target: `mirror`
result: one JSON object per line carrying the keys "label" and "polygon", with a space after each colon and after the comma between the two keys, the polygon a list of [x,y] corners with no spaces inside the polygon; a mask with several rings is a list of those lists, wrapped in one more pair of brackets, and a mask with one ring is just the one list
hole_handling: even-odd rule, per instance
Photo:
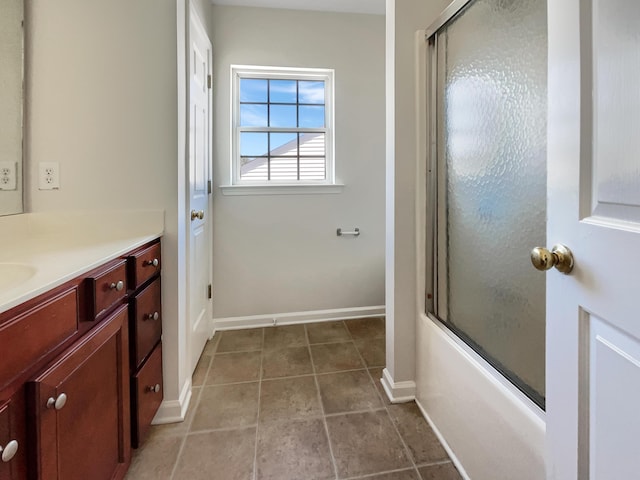
{"label": "mirror", "polygon": [[23,25],[24,11],[23,0],[0,0],[0,215],[16,214],[23,212],[23,37]]}

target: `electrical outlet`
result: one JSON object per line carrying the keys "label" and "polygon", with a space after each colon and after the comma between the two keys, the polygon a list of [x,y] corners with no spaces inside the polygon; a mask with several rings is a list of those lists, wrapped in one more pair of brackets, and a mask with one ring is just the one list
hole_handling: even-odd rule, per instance
{"label": "electrical outlet", "polygon": [[17,166],[16,162],[2,161],[0,164],[0,190],[7,191],[12,190],[16,190],[17,186]]}
{"label": "electrical outlet", "polygon": [[59,173],[59,163],[55,162],[39,162],[39,190],[56,190],[60,188]]}

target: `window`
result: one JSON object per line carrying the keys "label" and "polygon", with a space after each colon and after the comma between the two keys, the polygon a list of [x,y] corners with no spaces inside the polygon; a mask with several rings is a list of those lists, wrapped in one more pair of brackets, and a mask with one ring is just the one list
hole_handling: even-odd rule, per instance
{"label": "window", "polygon": [[334,185],[332,120],[333,116],[333,70],[232,66],[233,94],[233,185]]}

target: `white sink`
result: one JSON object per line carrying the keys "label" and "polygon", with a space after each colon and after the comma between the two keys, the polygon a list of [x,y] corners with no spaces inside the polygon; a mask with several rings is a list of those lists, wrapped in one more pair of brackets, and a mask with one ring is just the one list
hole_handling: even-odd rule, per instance
{"label": "white sink", "polygon": [[0,291],[16,287],[33,277],[36,272],[36,269],[30,265],[15,263],[0,263]]}

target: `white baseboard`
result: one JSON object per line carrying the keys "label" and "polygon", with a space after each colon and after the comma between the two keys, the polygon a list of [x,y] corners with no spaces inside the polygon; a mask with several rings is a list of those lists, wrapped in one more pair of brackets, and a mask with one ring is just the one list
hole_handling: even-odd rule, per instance
{"label": "white baseboard", "polygon": [[161,404],[152,422],[153,425],[157,425],[164,424],[181,422],[185,419],[187,410],[192,396],[192,390],[191,377],[185,383],[183,387],[178,400],[164,400]]}
{"label": "white baseboard", "polygon": [[238,317],[214,318],[214,332],[219,330],[240,329],[254,328],[279,325],[286,325],[316,322],[362,318],[385,315],[385,306],[371,306],[367,307],[361,307],[285,313],[281,313]]}
{"label": "white baseboard", "polygon": [[448,444],[446,440],[441,433],[419,401],[416,399],[416,403],[423,416],[433,431],[445,450],[461,476],[465,480],[470,480],[470,478],[463,467],[459,460],[453,451]]}
{"label": "white baseboard", "polygon": [[411,381],[395,382],[386,368],[384,368],[381,383],[389,399],[393,403],[406,403],[415,400],[416,396],[416,385],[415,381]]}

